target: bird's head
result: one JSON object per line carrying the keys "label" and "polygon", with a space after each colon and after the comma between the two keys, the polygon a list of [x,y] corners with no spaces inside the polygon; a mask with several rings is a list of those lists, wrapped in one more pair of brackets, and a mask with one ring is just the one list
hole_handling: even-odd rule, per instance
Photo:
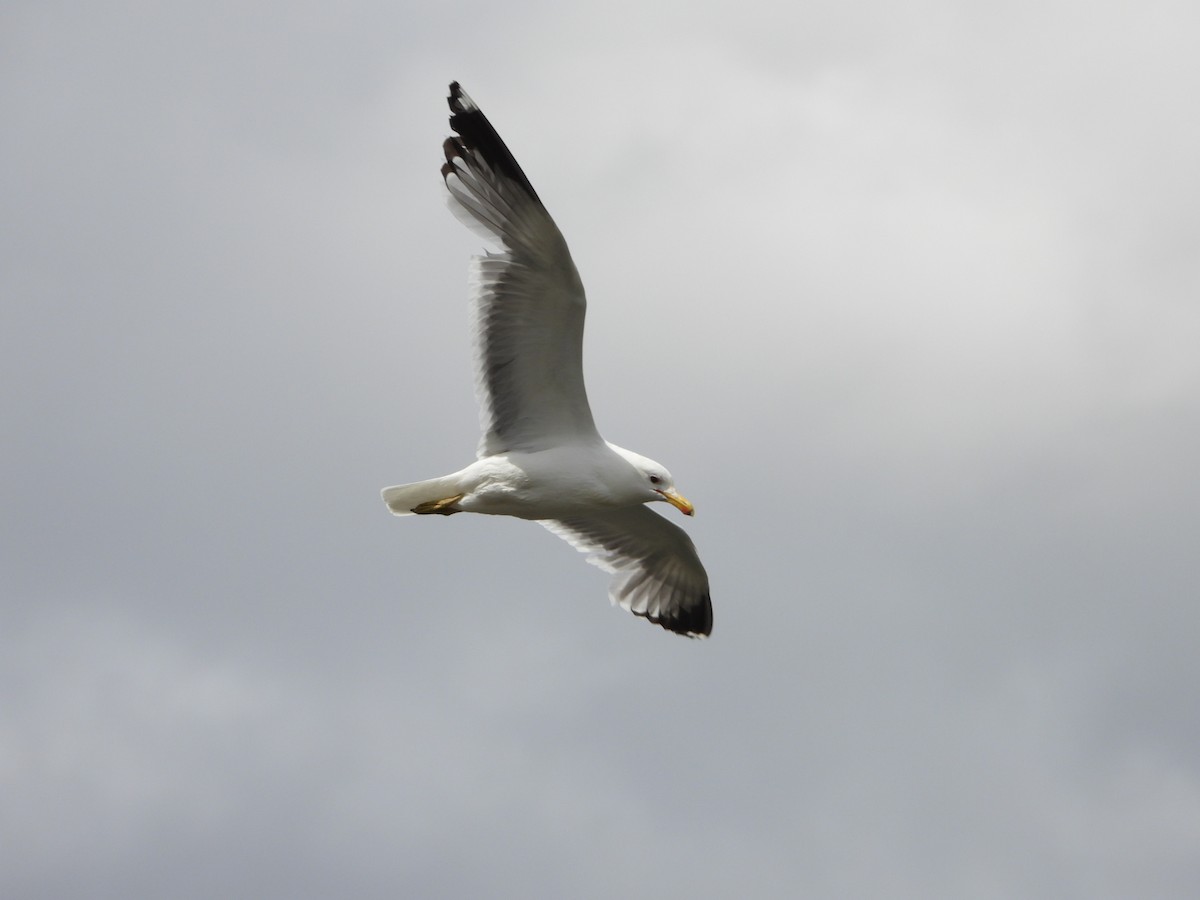
{"label": "bird's head", "polygon": [[661,501],[669,503],[688,516],[694,515],[694,505],[676,490],[673,478],[668,470],[660,463],[611,444],[609,446],[625,459],[634,470],[637,481],[636,489],[644,502],[652,502]]}

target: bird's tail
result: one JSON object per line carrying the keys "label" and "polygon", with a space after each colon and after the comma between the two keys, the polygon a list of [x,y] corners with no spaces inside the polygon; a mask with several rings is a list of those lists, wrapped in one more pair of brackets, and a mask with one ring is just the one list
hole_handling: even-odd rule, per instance
{"label": "bird's tail", "polygon": [[425,481],[388,487],[381,490],[381,496],[391,512],[398,516],[413,515],[420,507],[425,506],[423,511],[438,511],[433,508],[441,501],[453,498],[459,493],[457,474]]}

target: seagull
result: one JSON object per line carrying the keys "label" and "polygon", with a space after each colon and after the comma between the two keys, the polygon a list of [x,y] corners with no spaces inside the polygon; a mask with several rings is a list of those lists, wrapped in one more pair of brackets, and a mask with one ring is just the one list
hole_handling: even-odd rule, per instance
{"label": "seagull", "polygon": [[453,213],[484,239],[504,249],[472,259],[472,329],[475,348],[476,388],[482,432],[475,463],[439,478],[382,489],[382,498],[393,515],[449,515],[464,512],[532,519],[589,556],[588,561],[613,574],[609,595],[613,603],[670,631],[692,637],[708,637],[712,628],[712,612],[708,576],[687,533],[645,505],[664,501],[690,517],[695,507],[676,490],[671,473],[658,462],[605,441],[597,431],[586,395],[582,369],[582,343],[586,305],[585,292],[563,236],[510,151],[486,117],[456,81],[449,86],[450,127],[455,134],[444,141],[445,164],[441,168]]}

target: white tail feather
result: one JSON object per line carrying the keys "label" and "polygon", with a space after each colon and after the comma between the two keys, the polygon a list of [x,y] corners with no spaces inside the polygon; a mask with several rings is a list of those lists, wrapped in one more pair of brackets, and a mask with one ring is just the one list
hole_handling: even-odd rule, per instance
{"label": "white tail feather", "polygon": [[426,481],[388,487],[381,490],[381,496],[391,512],[398,516],[412,515],[414,508],[423,503],[437,501],[453,495],[458,492],[455,487],[457,476],[446,476]]}

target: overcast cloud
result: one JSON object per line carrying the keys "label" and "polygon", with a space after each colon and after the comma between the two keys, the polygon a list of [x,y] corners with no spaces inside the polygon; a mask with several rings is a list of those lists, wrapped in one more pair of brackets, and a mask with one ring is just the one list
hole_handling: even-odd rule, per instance
{"label": "overcast cloud", "polygon": [[[0,895],[17,898],[620,897],[1193,897],[1200,888],[1200,256],[1200,11],[1194,3],[490,3],[350,3],[7,3],[0,15],[0,406],[4,466],[0,550]],[[467,259],[481,244],[446,211],[439,171],[449,80],[459,79],[504,135],[569,240],[590,297],[586,360],[593,409],[606,437],[664,461],[699,512],[687,525],[710,571],[716,617],[711,641],[685,641],[607,605],[605,576],[535,525],[483,518],[393,520],[377,497],[380,486],[444,474],[471,460],[477,436],[465,308]]]}

